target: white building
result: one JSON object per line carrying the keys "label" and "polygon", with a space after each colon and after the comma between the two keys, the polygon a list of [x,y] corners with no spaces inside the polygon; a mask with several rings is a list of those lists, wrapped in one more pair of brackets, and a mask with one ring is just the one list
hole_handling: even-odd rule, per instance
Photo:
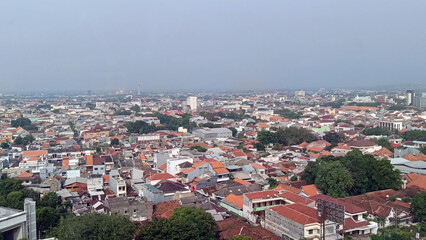
{"label": "white building", "polygon": [[198,104],[197,97],[195,96],[191,96],[187,98],[187,104],[190,108],[191,111],[197,111]]}
{"label": "white building", "polygon": [[36,219],[36,203],[32,199],[26,198],[24,204],[24,211],[2,207],[0,207],[0,235],[2,235],[2,239],[7,239],[16,240],[26,238],[32,240],[37,240]]}

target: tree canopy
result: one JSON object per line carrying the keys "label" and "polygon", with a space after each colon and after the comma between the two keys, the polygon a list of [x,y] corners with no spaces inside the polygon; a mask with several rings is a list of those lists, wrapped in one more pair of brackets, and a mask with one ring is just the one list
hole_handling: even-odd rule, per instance
{"label": "tree canopy", "polygon": [[[401,176],[399,170],[394,170],[393,167],[388,160],[377,160],[371,155],[363,155],[358,149],[350,152],[344,157],[339,157],[329,156],[320,158],[315,162],[309,162],[302,177],[308,184],[317,184],[321,191],[325,193],[332,192],[335,196],[350,195],[357,195],[373,191],[376,191],[386,189],[399,189],[402,183]],[[348,188],[343,188],[333,175],[340,173],[344,174]],[[347,172],[341,168],[345,168],[349,173],[353,181],[350,181],[347,177]],[[335,168],[330,168],[328,163],[340,163],[339,164],[331,165]],[[346,189],[346,194],[341,193],[345,189]],[[330,176],[326,176],[328,171]],[[328,182],[324,183],[325,178]]]}
{"label": "tree canopy", "polygon": [[133,239],[134,234],[136,227],[130,220],[128,216],[116,214],[108,215],[109,214],[92,213],[88,213],[81,216],[70,215],[65,218],[61,218],[58,226],[54,228],[53,235],[59,239],[64,240],[71,240],[75,239],[88,240],[101,240],[105,239],[118,240],[129,240]]}
{"label": "tree canopy", "polygon": [[281,144],[285,146],[291,146],[289,145],[299,144],[305,141],[310,142],[316,140],[316,137],[310,132],[306,129],[302,128],[291,127],[283,129],[279,128],[276,132],[264,131],[266,130],[260,131],[257,135],[257,140],[265,145],[272,143],[274,144],[277,143]]}
{"label": "tree canopy", "polygon": [[392,134],[391,133],[388,129],[385,128],[375,127],[373,128],[365,128],[362,132],[362,134],[367,135],[384,135],[388,136]]}
{"label": "tree canopy", "polygon": [[422,192],[414,196],[414,197],[411,204],[411,209],[415,216],[416,220],[421,221],[426,221],[426,192]]}
{"label": "tree canopy", "polygon": [[414,141],[420,139],[424,137],[426,137],[426,131],[420,130],[411,130],[403,133],[402,136],[405,141]]}
{"label": "tree canopy", "polygon": [[21,118],[16,119],[11,121],[11,126],[16,128],[21,127],[25,129],[26,130],[37,130],[38,128],[32,124],[32,123],[30,119],[21,117]]}
{"label": "tree canopy", "polygon": [[205,240],[215,239],[216,237],[217,224],[211,215],[203,210],[191,207],[180,207],[182,208],[175,209],[173,214],[169,219],[153,220],[148,226],[142,227],[136,239],[137,240],[165,239],[184,240]]}
{"label": "tree canopy", "polygon": [[302,113],[298,112],[294,112],[289,109],[283,109],[281,110],[275,110],[274,113],[280,115],[282,117],[290,119],[298,119],[302,117],[303,115]]}
{"label": "tree canopy", "polygon": [[117,145],[121,144],[120,143],[119,139],[115,138],[112,140],[111,141],[110,145],[112,146]]}
{"label": "tree canopy", "polygon": [[190,147],[190,150],[195,150],[199,152],[205,152],[208,150],[205,148],[197,145],[195,146]]}
{"label": "tree canopy", "polygon": [[315,183],[323,192],[323,193],[336,198],[343,197],[348,197],[348,192],[352,187],[354,185],[354,181],[350,173],[346,168],[342,166],[340,162],[336,161],[331,162],[325,162],[319,167],[315,181]]}

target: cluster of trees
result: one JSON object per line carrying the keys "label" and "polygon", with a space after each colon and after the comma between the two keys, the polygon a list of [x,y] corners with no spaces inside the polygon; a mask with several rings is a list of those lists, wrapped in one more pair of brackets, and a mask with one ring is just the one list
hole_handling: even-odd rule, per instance
{"label": "cluster of trees", "polygon": [[216,231],[218,226],[211,215],[203,210],[191,207],[180,207],[182,208],[175,209],[173,215],[168,219],[153,220],[148,226],[142,227],[136,239],[136,240],[165,239],[192,240],[193,239],[215,239],[218,237]]}
{"label": "cluster of trees", "polygon": [[383,135],[387,136],[391,135],[391,132],[387,129],[385,128],[376,127],[372,128],[365,128],[361,133],[365,135]]}
{"label": "cluster of trees", "polygon": [[148,116],[157,117],[163,125],[158,127],[153,123],[149,124],[143,121],[127,122],[124,125],[130,133],[138,133],[142,134],[154,132],[160,130],[171,130],[176,131],[181,126],[190,130],[196,127],[196,123],[190,121],[191,115],[187,114],[182,115],[181,118],[174,117],[162,114],[158,112]]}
{"label": "cluster of trees", "polygon": [[117,110],[116,110],[114,114],[115,115],[131,115],[132,113],[132,111],[130,110],[126,110],[122,108],[121,108]]}
{"label": "cluster of trees", "polygon": [[31,190],[24,189],[22,185],[22,180],[9,178],[6,175],[2,175],[0,182],[0,206],[23,210],[24,208],[24,198],[31,198],[34,200],[38,201],[39,197],[39,194]]}
{"label": "cluster of trees", "polygon": [[324,135],[323,140],[324,140],[330,143],[332,147],[337,146],[338,143],[345,141],[345,135],[343,134],[339,134],[335,132],[329,132]]}
{"label": "cluster of trees", "polygon": [[138,121],[140,120],[133,122],[126,122],[124,125],[128,130],[129,133],[137,133],[142,134],[149,133],[157,131],[157,128],[155,124],[153,123],[150,124],[144,121]]}
{"label": "cluster of trees", "polygon": [[364,155],[358,149],[350,152],[344,157],[340,157],[328,156],[320,158],[315,162],[309,162],[302,177],[308,184],[316,184],[323,193],[336,198],[362,194],[373,191],[388,189],[400,189],[402,182],[399,170],[394,170],[389,160],[377,160],[371,155]]}
{"label": "cluster of trees", "polygon": [[249,118],[250,118],[250,116],[245,114],[245,112],[243,111],[241,112],[227,112],[229,113],[221,112],[217,112],[213,113],[207,112],[202,112],[201,111],[200,116],[202,116],[208,120],[211,121],[217,121],[223,118],[234,119],[232,120],[241,121],[242,119]]}
{"label": "cluster of trees", "polygon": [[119,139],[115,138],[112,140],[111,140],[110,144],[111,146],[120,145],[120,143]]}
{"label": "cluster of trees", "polygon": [[257,144],[256,147],[260,150],[259,148],[264,148],[265,145],[272,144],[280,144],[284,146],[288,146],[292,145],[299,144],[305,141],[310,142],[317,140],[315,136],[307,130],[303,128],[290,127],[283,129],[279,129],[275,132],[266,131],[262,131],[257,134],[257,139],[262,145]]}
{"label": "cluster of trees", "polygon": [[420,139],[424,137],[426,137],[426,131],[420,130],[409,130],[411,131],[407,131],[402,134],[402,138],[406,141],[414,141]]}
{"label": "cluster of trees", "polygon": [[338,109],[336,108],[340,108],[344,105],[344,101],[343,99],[339,99],[339,100],[332,102],[328,102],[321,105],[322,106],[330,107],[334,108]]}
{"label": "cluster of trees", "polygon": [[208,149],[201,147],[203,146],[196,146],[198,145],[190,147],[190,150],[195,150],[199,152],[206,152],[207,150]]}
{"label": "cluster of trees", "polygon": [[36,212],[37,228],[44,237],[51,229],[58,225],[61,217],[65,217],[67,214],[67,209],[72,205],[68,202],[63,205],[59,196],[54,192],[46,193],[41,199],[39,194],[31,190],[24,189],[21,180],[9,178],[5,175],[3,175],[0,181],[0,206],[23,210],[24,208],[24,198],[31,198],[36,201]]}
{"label": "cluster of trees", "polygon": [[129,109],[137,113],[138,112],[142,111],[141,110],[139,105],[135,105],[133,106]]}
{"label": "cluster of trees", "polygon": [[274,114],[277,114],[281,116],[282,117],[290,119],[298,119],[302,117],[303,115],[302,113],[298,112],[294,112],[288,109],[283,109],[281,110],[276,110],[275,109]]}
{"label": "cluster of trees", "polygon": [[16,119],[11,121],[11,126],[16,128],[21,127],[28,131],[33,130],[38,130],[38,128],[34,125],[32,123],[30,119],[21,117],[21,118]]}
{"label": "cluster of trees", "polygon": [[10,144],[7,142],[2,142],[0,145],[1,148],[4,149],[9,149],[10,148]]}
{"label": "cluster of trees", "polygon": [[81,216],[69,215],[65,218],[61,218],[58,222],[58,224],[52,231],[51,236],[55,237],[62,240],[72,240],[76,239],[87,240],[99,240],[103,239],[120,240],[129,240],[134,239],[134,234],[136,230],[136,225],[131,222],[128,216],[116,214],[109,215],[98,213],[89,213]]}
{"label": "cluster of trees", "polygon": [[33,142],[35,139],[32,135],[28,135],[23,138],[20,136],[16,137],[13,143],[16,145],[27,145]]}

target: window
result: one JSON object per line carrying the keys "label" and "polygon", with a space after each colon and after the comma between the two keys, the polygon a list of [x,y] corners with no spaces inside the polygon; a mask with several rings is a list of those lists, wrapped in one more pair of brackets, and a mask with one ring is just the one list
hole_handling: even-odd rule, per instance
{"label": "window", "polygon": [[309,235],[312,235],[313,234],[313,230],[308,230]]}

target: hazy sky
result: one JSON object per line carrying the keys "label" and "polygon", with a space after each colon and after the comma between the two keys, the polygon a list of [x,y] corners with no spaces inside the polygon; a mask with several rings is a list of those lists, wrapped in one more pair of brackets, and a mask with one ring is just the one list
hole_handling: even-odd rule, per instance
{"label": "hazy sky", "polygon": [[172,0],[168,1],[156,0],[149,1],[139,0],[71,0],[67,1],[49,0],[0,0],[0,91],[59,90],[82,90],[135,89],[140,82],[143,90],[228,89],[275,89],[325,87],[361,87],[411,83],[426,83],[426,0],[352,0],[290,0]]}

